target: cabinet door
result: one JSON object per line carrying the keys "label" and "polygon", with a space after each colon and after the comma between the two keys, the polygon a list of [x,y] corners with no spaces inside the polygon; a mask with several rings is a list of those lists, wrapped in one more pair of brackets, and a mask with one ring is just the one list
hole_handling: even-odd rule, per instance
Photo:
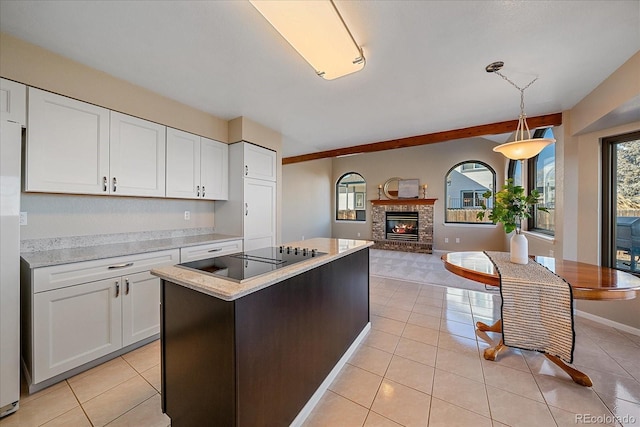
{"label": "cabinet door", "polygon": [[24,127],[26,124],[26,86],[19,83],[4,79],[0,79],[0,120],[5,121],[9,121],[17,123]]}
{"label": "cabinet door", "polygon": [[119,278],[98,281],[35,294],[33,305],[33,357],[34,363],[32,377],[35,384],[59,374],[122,348],[121,301],[122,289]]}
{"label": "cabinet door", "polygon": [[200,136],[199,136],[167,127],[167,149],[166,180],[166,196],[180,198],[200,198]]}
{"label": "cabinet door", "polygon": [[26,152],[25,191],[35,191],[90,194],[108,194],[109,156],[109,111],[103,108],[29,87],[28,119]]}
{"label": "cabinet door", "polygon": [[245,177],[272,181],[276,181],[276,152],[248,143],[244,143],[244,152],[245,168],[244,173]]}
{"label": "cabinet door", "polygon": [[122,281],[122,290],[123,294],[122,303],[122,308],[123,346],[129,345],[160,332],[160,278],[152,275],[148,272],[143,272],[127,276],[123,276]]}
{"label": "cabinet door", "polygon": [[205,138],[201,138],[200,155],[201,153],[201,194],[202,198],[210,200],[228,200],[228,145],[220,142]]}
{"label": "cabinet door", "polygon": [[244,185],[245,202],[244,209],[244,225],[243,229],[244,239],[244,250],[247,251],[260,247],[271,246],[275,246],[276,224],[276,217],[275,213],[276,199],[276,186],[275,182],[244,178]]}
{"label": "cabinet door", "polygon": [[166,127],[158,124],[116,112],[111,111],[110,126],[110,168],[109,191],[114,195],[165,197],[165,153]]}

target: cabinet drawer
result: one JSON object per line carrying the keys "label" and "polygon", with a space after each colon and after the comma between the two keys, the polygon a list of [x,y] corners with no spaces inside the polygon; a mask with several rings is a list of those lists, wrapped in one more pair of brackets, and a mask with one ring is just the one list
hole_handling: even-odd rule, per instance
{"label": "cabinet drawer", "polygon": [[181,263],[203,259],[216,257],[233,253],[241,252],[243,249],[242,240],[232,240],[234,241],[229,241],[196,246],[181,248],[180,253],[180,261]]}
{"label": "cabinet drawer", "polygon": [[177,248],[173,250],[161,251],[118,257],[39,268],[33,269],[33,292],[36,293],[103,279],[150,270],[157,267],[178,264],[180,257],[180,252]]}

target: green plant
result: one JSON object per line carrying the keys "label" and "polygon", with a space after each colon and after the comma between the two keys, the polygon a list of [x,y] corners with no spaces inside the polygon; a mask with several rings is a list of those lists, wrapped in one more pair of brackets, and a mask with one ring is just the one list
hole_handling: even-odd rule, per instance
{"label": "green plant", "polygon": [[[499,222],[503,224],[505,232],[508,234],[515,230],[519,234],[521,230],[521,222],[523,218],[531,218],[532,207],[540,203],[540,193],[534,189],[527,195],[523,187],[514,185],[514,180],[510,177],[500,191],[495,194],[494,206],[487,217],[495,224]],[[479,220],[483,220],[488,209],[484,201],[481,205],[483,210],[476,215]],[[486,200],[492,196],[492,191],[487,191],[482,195]],[[538,210],[548,212],[545,207],[538,206]]]}

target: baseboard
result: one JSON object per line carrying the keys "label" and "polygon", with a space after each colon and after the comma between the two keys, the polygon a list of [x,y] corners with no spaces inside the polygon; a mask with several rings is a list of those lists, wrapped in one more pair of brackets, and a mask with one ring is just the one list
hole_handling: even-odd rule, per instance
{"label": "baseboard", "polygon": [[604,325],[609,326],[622,331],[635,335],[640,336],[640,329],[624,324],[617,322],[613,321],[609,319],[594,315],[590,313],[579,310],[575,310],[574,313],[578,316]]}
{"label": "baseboard", "polygon": [[371,323],[369,322],[365,326],[361,332],[327,376],[290,425],[290,427],[298,427],[302,425],[311,412],[315,407],[325,392],[337,376],[340,371],[352,355],[370,330],[371,328]]}

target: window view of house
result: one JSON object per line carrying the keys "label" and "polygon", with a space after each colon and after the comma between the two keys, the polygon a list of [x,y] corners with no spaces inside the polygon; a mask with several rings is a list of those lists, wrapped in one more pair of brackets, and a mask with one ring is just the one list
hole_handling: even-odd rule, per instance
{"label": "window view of house", "polygon": [[[495,187],[496,175],[494,170],[486,164],[481,162],[468,161],[459,164],[453,167],[446,176],[446,213],[445,220],[449,223],[491,223],[487,216],[482,220],[477,220],[477,213],[482,210],[483,194],[488,190],[493,192]],[[492,207],[492,197],[485,202],[488,208]]]}
{"label": "window view of house", "polygon": [[342,176],[338,181],[336,185],[336,220],[366,221],[366,181],[359,173],[351,172]]}
{"label": "window view of house", "polygon": [[[529,226],[529,230],[540,232],[553,235],[555,230],[555,144],[550,144],[542,150],[540,154],[532,159],[529,164],[529,178],[527,188],[529,190],[536,189],[541,194],[541,206],[545,207],[547,211],[542,211],[535,207]],[[536,131],[534,137],[547,138],[554,138],[553,132],[551,128]]]}

